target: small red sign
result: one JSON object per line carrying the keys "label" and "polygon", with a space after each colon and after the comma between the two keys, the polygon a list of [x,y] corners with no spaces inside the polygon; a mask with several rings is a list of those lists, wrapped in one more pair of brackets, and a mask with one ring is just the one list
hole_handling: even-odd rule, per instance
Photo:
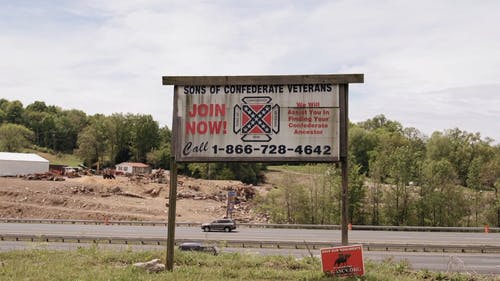
{"label": "small red sign", "polygon": [[321,254],[322,266],[323,272],[337,276],[348,276],[357,275],[359,276],[364,275],[364,269],[363,252],[362,245],[351,245],[349,246],[343,246],[328,248],[321,249]]}

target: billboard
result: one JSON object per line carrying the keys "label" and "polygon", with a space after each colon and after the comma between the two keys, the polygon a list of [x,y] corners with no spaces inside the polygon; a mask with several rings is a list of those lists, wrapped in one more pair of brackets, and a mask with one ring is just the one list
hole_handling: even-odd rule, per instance
{"label": "billboard", "polygon": [[359,276],[364,275],[364,267],[363,252],[362,245],[352,245],[348,246],[342,246],[329,248],[325,248],[320,250],[321,253],[322,269],[325,273],[337,276],[348,276],[357,275]]}
{"label": "billboard", "polygon": [[325,82],[296,84],[288,83],[271,84],[253,83],[243,84],[230,84],[176,85],[174,89],[174,130],[176,159],[179,162],[251,161],[259,162],[274,161],[297,161],[320,162],[339,161],[340,140],[339,136],[340,124],[339,85]]}

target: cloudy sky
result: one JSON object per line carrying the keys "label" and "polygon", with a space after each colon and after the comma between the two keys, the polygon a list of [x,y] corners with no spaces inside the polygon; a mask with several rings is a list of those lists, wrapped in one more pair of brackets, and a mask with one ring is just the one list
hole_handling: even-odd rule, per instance
{"label": "cloudy sky", "polygon": [[307,1],[255,0],[235,1],[223,0],[205,1],[115,0],[97,1],[1,0],[0,8],[0,98],[21,101],[25,106],[38,99],[65,109],[81,109],[88,114],[137,113],[150,114],[162,125],[171,126],[173,88],[162,85],[161,77],[171,75],[248,75],[365,73],[365,83],[350,85],[350,119],[357,123],[381,113],[407,127],[414,127],[429,135],[433,132],[457,127],[468,132],[480,132],[482,136],[500,140],[500,34],[499,21],[500,1],[463,1],[457,0],[429,1],[313,0]]}

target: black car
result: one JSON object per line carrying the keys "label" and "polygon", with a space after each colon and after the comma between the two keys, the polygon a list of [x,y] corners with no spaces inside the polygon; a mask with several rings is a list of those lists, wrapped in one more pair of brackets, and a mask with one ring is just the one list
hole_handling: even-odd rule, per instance
{"label": "black car", "polygon": [[201,229],[206,232],[214,230],[229,232],[236,229],[236,224],[234,220],[232,219],[219,219],[213,221],[209,223],[206,223],[201,225]]}
{"label": "black car", "polygon": [[215,246],[203,245],[202,243],[194,242],[187,242],[179,245],[179,249],[183,251],[196,251],[208,253],[215,255],[218,255],[219,251],[219,249]]}

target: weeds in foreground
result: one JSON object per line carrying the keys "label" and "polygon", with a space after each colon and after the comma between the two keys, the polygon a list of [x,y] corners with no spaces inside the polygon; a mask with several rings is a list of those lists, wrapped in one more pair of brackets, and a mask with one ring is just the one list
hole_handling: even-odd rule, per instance
{"label": "weeds in foreground", "polygon": [[358,280],[362,281],[389,280],[411,281],[416,280],[428,280],[473,281],[500,280],[500,277],[436,272],[412,270],[407,262],[396,262],[389,260],[379,263],[367,261],[365,265],[366,275],[361,277],[339,278],[324,275],[321,271],[321,263],[318,258],[312,257],[297,259],[291,256],[264,256],[236,253],[226,253],[216,256],[203,253],[185,252],[176,252],[174,272],[149,273],[133,266],[133,263],[148,261],[156,258],[165,259],[165,251],[134,251],[130,248],[123,251],[116,251],[101,249],[95,246],[88,248],[82,248],[72,251],[57,251],[42,249],[19,250],[0,253],[0,280],[35,280],[39,281],[66,280],[201,280]]}

